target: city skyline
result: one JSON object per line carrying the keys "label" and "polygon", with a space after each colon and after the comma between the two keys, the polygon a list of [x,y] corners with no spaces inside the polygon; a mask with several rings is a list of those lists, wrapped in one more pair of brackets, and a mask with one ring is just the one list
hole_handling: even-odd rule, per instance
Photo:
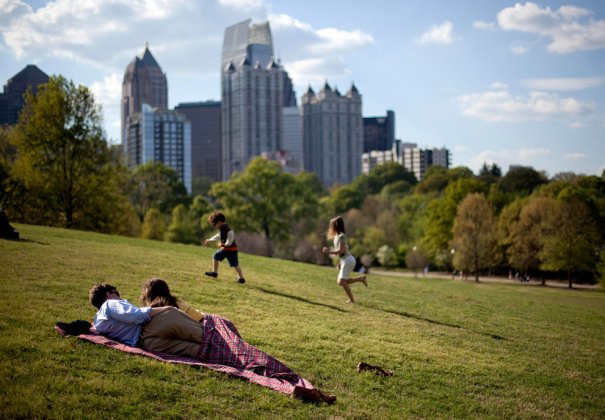
{"label": "city skyline", "polygon": [[370,5],[343,1],[270,3],[264,0],[172,1],[159,0],[98,2],[5,0],[0,6],[0,79],[4,83],[28,64],[35,64],[48,75],[59,74],[91,88],[104,108],[106,130],[111,143],[120,143],[120,102],[123,71],[135,55],[140,55],[147,43],[168,77],[169,109],[181,103],[220,99],[221,48],[224,28],[251,17],[253,23],[270,21],[276,55],[293,80],[298,101],[310,86],[317,92],[327,79],[331,85],[345,91],[353,82],[363,93],[363,117],[380,116],[393,109],[396,116],[396,138],[425,147],[446,147],[452,151],[452,166],[464,165],[476,172],[484,162],[499,164],[505,173],[510,165],[528,165],[552,175],[566,171],[600,175],[605,167],[605,3],[593,0],[521,2],[425,1],[409,0],[395,4],[379,0]]}

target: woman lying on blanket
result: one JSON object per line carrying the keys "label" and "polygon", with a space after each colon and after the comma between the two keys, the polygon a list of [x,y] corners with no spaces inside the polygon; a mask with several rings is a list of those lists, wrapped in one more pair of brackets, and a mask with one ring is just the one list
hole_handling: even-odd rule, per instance
{"label": "woman lying on blanket", "polygon": [[[143,305],[155,308],[169,306],[175,307],[186,313],[189,317],[196,321],[200,321],[203,326],[203,340],[198,344],[197,358],[207,363],[230,366],[245,371],[245,375],[250,381],[272,389],[293,395],[304,400],[333,403],[337,397],[324,394],[281,362],[264,352],[249,344],[242,338],[234,325],[229,321],[216,315],[206,314],[194,309],[183,300],[172,295],[167,284],[164,280],[153,278],[144,284],[141,298]],[[157,328],[149,324],[142,329],[141,344],[144,348],[155,351],[172,352],[170,335],[166,336]]]}

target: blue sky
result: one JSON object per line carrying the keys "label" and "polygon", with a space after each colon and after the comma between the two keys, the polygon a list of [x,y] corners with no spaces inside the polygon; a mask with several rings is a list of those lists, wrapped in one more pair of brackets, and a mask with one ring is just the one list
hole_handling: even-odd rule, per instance
{"label": "blue sky", "polygon": [[170,107],[182,102],[220,99],[220,55],[224,28],[247,18],[271,22],[275,51],[294,81],[299,99],[310,84],[317,92],[326,80],[343,92],[354,82],[363,97],[363,116],[385,115],[387,108],[396,112],[396,138],[425,147],[447,147],[453,152],[453,166],[466,165],[476,172],[484,162],[499,164],[506,173],[510,164],[529,165],[550,175],[565,171],[600,175],[605,168],[605,0],[540,1],[532,2],[461,0],[403,0],[399,1],[281,0],[69,0],[44,1],[0,0],[0,82],[4,83],[29,63],[35,64],[48,74],[61,74],[92,89],[104,110],[106,131],[111,142],[118,142],[121,84],[126,65],[148,45],[168,77]]}

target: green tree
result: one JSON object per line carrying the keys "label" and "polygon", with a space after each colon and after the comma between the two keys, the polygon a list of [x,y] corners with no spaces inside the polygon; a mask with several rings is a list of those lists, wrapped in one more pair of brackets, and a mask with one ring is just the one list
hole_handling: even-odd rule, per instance
{"label": "green tree", "polygon": [[572,193],[566,197],[564,190],[549,215],[548,219],[551,225],[549,232],[543,239],[543,247],[540,254],[542,261],[541,268],[548,270],[567,271],[568,286],[572,289],[572,273],[581,270],[591,270],[597,265],[598,253],[596,246],[599,238],[596,224],[587,205],[579,200],[575,200]]}
{"label": "green tree", "polygon": [[261,158],[256,158],[246,167],[244,171],[235,175],[228,181],[214,184],[210,192],[211,196],[216,198],[224,209],[231,223],[241,230],[263,233],[269,244],[267,255],[272,255],[271,241],[288,239],[294,222],[302,218],[315,218],[318,210],[318,199],[306,183],[299,182],[294,176],[282,172],[278,163]]}
{"label": "green tree", "polygon": [[501,178],[499,183],[504,192],[517,193],[524,195],[529,195],[537,187],[547,182],[546,176],[542,173],[537,171],[531,167],[519,166],[511,166],[505,176]]}
{"label": "green tree", "polygon": [[140,218],[144,217],[149,209],[156,208],[163,214],[168,215],[177,204],[188,204],[189,198],[185,186],[179,179],[177,172],[173,169],[159,162],[152,161],[136,167],[133,172],[128,182],[128,187],[129,197]]}
{"label": "green tree", "polygon": [[141,237],[144,239],[163,240],[164,236],[165,228],[165,216],[156,208],[150,208],[146,213],[143,221]]}
{"label": "green tree", "polygon": [[306,185],[316,196],[321,197],[327,195],[327,191],[323,185],[320,178],[316,173],[312,172],[303,171],[296,175],[295,177],[297,180],[299,182]]}
{"label": "green tree", "polygon": [[484,193],[487,187],[482,181],[474,178],[460,178],[451,183],[446,187],[444,196],[429,203],[426,215],[426,227],[422,243],[423,248],[429,258],[439,267],[445,267],[449,264],[450,258],[450,243],[452,239],[452,230],[458,204],[469,194],[476,192]]}
{"label": "green tree", "polygon": [[192,195],[194,196],[199,195],[205,197],[207,197],[212,185],[215,181],[211,178],[206,176],[202,176],[198,177],[192,179]]}
{"label": "green tree", "polygon": [[417,270],[423,268],[427,265],[428,261],[427,257],[422,250],[415,246],[414,246],[410,249],[409,249],[405,255],[405,262],[407,267],[414,270],[415,278],[417,275]]}
{"label": "green tree", "polygon": [[432,194],[413,194],[405,197],[398,202],[397,231],[401,240],[407,244],[419,243],[424,234],[426,214],[428,205],[436,197]]}
{"label": "green tree", "polygon": [[327,204],[331,214],[344,214],[347,210],[355,208],[360,208],[364,201],[365,197],[364,192],[356,186],[349,184],[350,185],[339,186],[335,188],[329,198]]}
{"label": "green tree", "polygon": [[489,185],[498,182],[502,175],[502,172],[499,166],[494,163],[488,166],[485,162],[480,170],[478,177],[480,179],[484,182]]}
{"label": "green tree", "polygon": [[442,192],[447,186],[450,181],[450,179],[447,174],[447,169],[438,165],[434,165],[427,168],[424,177],[415,187],[415,192],[419,194],[434,192]]}
{"label": "green tree", "polygon": [[553,227],[549,221],[549,217],[556,205],[556,201],[551,198],[532,196],[525,204],[519,213],[518,221],[510,228],[509,238],[510,244],[508,251],[508,261],[511,266],[523,273],[528,273],[530,269],[539,269],[541,262],[541,254],[545,237]]}
{"label": "green tree", "polygon": [[[29,92],[25,94],[25,103],[15,130],[15,145],[18,151],[18,156],[13,169],[13,175],[21,180],[30,199],[31,207],[37,210],[38,220],[69,227],[92,228],[96,227],[95,220],[82,217],[82,210],[91,204],[91,200],[98,198],[99,194],[98,188],[106,177],[111,175],[111,158],[102,127],[102,116],[100,107],[95,104],[92,92],[86,86],[75,86],[73,82],[59,76],[50,78],[47,84],[41,86],[36,95]],[[99,211],[110,204],[108,200]]]}
{"label": "green tree", "polygon": [[199,239],[197,235],[197,227],[199,226],[199,222],[193,219],[187,208],[184,204],[179,204],[173,209],[171,221],[164,234],[164,240],[170,242],[189,244],[195,244],[199,243]]}
{"label": "green tree", "polygon": [[364,195],[377,194],[387,185],[400,181],[405,181],[410,185],[415,185],[417,182],[415,175],[400,164],[395,162],[388,162],[377,166],[372,169],[367,176],[360,175],[352,183],[354,187],[363,191]]}
{"label": "green tree", "polygon": [[195,196],[191,205],[189,209],[189,215],[190,219],[194,222],[195,226],[195,233],[198,243],[206,233],[207,233],[214,229],[208,224],[207,219],[208,214],[211,212],[211,208],[208,202],[204,197],[198,195]]}
{"label": "green tree", "polygon": [[453,229],[453,239],[452,244],[455,251],[453,261],[454,268],[473,271],[477,283],[479,280],[479,270],[492,266],[496,256],[497,248],[495,217],[491,205],[482,193],[473,193],[466,196],[458,207]]}
{"label": "green tree", "polygon": [[504,208],[499,215],[497,231],[498,244],[503,255],[505,256],[509,254],[509,249],[518,238],[515,237],[516,233],[516,226],[519,222],[520,213],[527,202],[529,198],[518,198]]}

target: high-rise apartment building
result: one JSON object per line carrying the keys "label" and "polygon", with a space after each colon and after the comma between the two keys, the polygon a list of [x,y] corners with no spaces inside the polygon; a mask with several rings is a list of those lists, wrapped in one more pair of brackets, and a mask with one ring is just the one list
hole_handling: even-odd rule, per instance
{"label": "high-rise apartment building", "polygon": [[184,115],[191,123],[191,143],[192,179],[200,177],[208,177],[215,181],[222,181],[221,154],[221,101],[205,101],[201,102],[180,103],[174,110]]}
{"label": "high-rise apartment building", "polygon": [[4,87],[3,93],[0,93],[0,125],[7,124],[12,125],[18,122],[19,115],[24,104],[24,95],[30,87],[33,93],[37,92],[39,86],[48,82],[49,77],[35,65],[27,65],[24,69],[8,80]]}
{"label": "high-rise apartment building", "polygon": [[317,95],[310,86],[302,99],[304,170],[315,172],[326,187],[336,184],[348,184],[361,173],[361,159],[363,147],[362,98],[354,84],[345,95],[341,95],[338,89],[332,89],[327,82]]}
{"label": "high-rise apartment building", "polygon": [[402,163],[406,169],[414,173],[418,181],[423,179],[427,169],[433,165],[438,165],[449,169],[451,156],[449,150],[445,148],[421,149],[414,143],[404,143],[402,149]]}
{"label": "high-rise apartment building", "polygon": [[223,42],[221,77],[222,115],[221,121],[222,139],[222,179],[227,180],[235,171],[242,171],[252,158],[263,155],[274,160],[283,149],[283,107],[296,106],[296,100],[291,81],[286,71],[274,58],[272,38],[269,23],[252,24],[250,19],[226,28]]}
{"label": "high-rise apartment building", "polygon": [[403,143],[399,140],[395,140],[390,150],[373,150],[362,155],[362,173],[367,174],[375,167],[387,162],[395,162],[401,164],[409,171],[413,173],[418,181],[422,180],[428,168],[433,165],[438,165],[446,168],[450,168],[451,158],[449,150],[445,148],[421,149],[414,143]]}
{"label": "high-rise apartment building", "polygon": [[364,133],[364,147],[363,152],[366,153],[372,151],[387,151],[391,149],[395,140],[395,112],[388,110],[386,116],[374,117],[363,117]]}
{"label": "high-rise apartment building", "polygon": [[191,124],[184,115],[174,111],[165,110],[154,108],[147,104],[143,104],[142,111],[130,116],[127,129],[126,144],[130,147],[126,152],[129,166],[135,166],[154,161],[160,162],[174,169],[190,193],[192,189],[191,166]]}
{"label": "high-rise apartment building", "polygon": [[142,111],[142,107],[145,103],[157,109],[164,110],[168,109],[168,86],[166,76],[146,45],[143,53],[141,57],[137,56],[128,64],[124,75],[122,89],[121,114],[121,130],[123,148],[127,154],[130,147],[124,142],[127,138],[126,134],[129,124],[128,118],[135,114]]}

